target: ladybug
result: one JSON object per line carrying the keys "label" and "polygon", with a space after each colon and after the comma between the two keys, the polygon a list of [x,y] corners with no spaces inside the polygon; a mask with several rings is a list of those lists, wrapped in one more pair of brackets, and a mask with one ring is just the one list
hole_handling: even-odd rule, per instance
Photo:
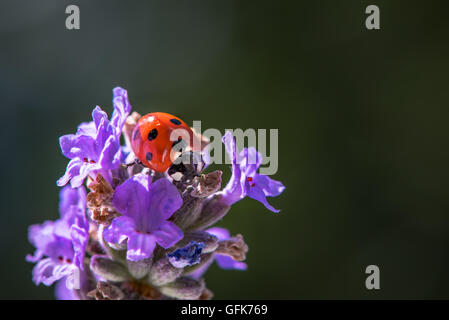
{"label": "ladybug", "polygon": [[190,146],[196,146],[193,142],[195,136],[191,128],[182,120],[170,114],[161,112],[154,112],[146,115],[140,118],[133,131],[131,145],[134,153],[141,163],[151,169],[157,172],[165,172],[172,164],[183,150],[187,150],[187,148],[194,149]]}

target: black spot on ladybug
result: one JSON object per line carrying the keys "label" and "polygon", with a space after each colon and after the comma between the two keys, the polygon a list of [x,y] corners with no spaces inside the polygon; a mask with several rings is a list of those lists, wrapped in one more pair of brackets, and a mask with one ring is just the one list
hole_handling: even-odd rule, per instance
{"label": "black spot on ladybug", "polygon": [[182,122],[177,119],[173,118],[174,119],[170,119],[171,122],[176,125],[180,125],[181,123]]}
{"label": "black spot on ladybug", "polygon": [[156,139],[156,138],[158,134],[158,133],[157,129],[153,129],[149,132],[148,136],[148,140],[151,141],[155,139]]}
{"label": "black spot on ladybug", "polygon": [[151,152],[147,152],[146,155],[146,157],[147,161],[151,161],[153,156]]}
{"label": "black spot on ladybug", "polygon": [[134,133],[133,138],[133,140],[139,139],[138,138],[140,135],[140,130],[137,128]]}

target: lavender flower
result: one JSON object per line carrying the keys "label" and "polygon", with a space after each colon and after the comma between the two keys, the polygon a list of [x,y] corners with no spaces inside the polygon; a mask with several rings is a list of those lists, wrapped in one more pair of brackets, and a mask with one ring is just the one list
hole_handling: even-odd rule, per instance
{"label": "lavender flower", "polygon": [[160,179],[151,184],[151,177],[145,174],[137,174],[126,181],[121,185],[116,188],[113,200],[113,203],[118,212],[124,215],[114,219],[109,227],[104,231],[103,235],[106,241],[117,244],[123,243],[127,239],[127,259],[133,261],[138,261],[147,258],[151,256],[157,244],[166,249],[170,247],[180,240],[183,236],[183,232],[172,222],[167,220],[174,212],[180,208],[182,204],[182,200],[177,188],[166,179]]}
{"label": "lavender flower", "polygon": [[228,205],[231,205],[247,196],[261,202],[265,207],[274,212],[279,212],[280,210],[273,208],[268,202],[266,197],[272,197],[277,196],[282,193],[285,187],[281,182],[272,179],[265,175],[258,174],[257,171],[261,164],[262,160],[261,154],[253,147],[243,149],[239,155],[236,144],[231,132],[227,131],[223,138],[226,150],[232,162],[232,175],[230,180],[222,192],[222,201]]}
{"label": "lavender flower", "polygon": [[33,280],[36,284],[43,283],[48,286],[60,279],[73,273],[76,268],[84,269],[83,261],[88,240],[88,233],[89,227],[85,213],[86,194],[83,188],[73,189],[68,185],[60,191],[60,219],[53,221],[47,221],[40,225],[32,225],[29,229],[29,240],[36,248],[34,255],[27,255],[27,261],[37,263],[33,270]]}
{"label": "lavender flower", "polygon": [[67,166],[65,174],[57,182],[58,186],[65,186],[70,180],[72,187],[79,187],[87,176],[94,173],[102,173],[107,180],[111,182],[111,174],[109,170],[115,169],[120,165],[120,161],[123,157],[120,142],[120,137],[123,125],[131,109],[128,99],[127,91],[118,87],[113,90],[114,99],[113,97],[114,110],[110,122],[107,115],[98,105],[94,110],[92,114],[93,121],[88,123],[83,123],[79,126],[76,134],[65,135],[60,138],[60,144],[62,152],[65,156],[71,160]]}

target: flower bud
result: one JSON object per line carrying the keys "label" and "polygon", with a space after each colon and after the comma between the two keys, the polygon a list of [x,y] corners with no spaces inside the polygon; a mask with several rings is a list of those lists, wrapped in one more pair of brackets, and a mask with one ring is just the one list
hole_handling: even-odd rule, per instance
{"label": "flower bud", "polygon": [[174,223],[182,229],[186,229],[196,221],[201,212],[203,199],[197,198],[192,197],[188,191],[186,191],[182,198],[183,198],[183,204],[181,208],[173,214],[172,219]]}
{"label": "flower bud", "polygon": [[160,288],[161,293],[169,297],[180,299],[191,300],[198,299],[204,291],[205,285],[203,280],[198,281],[188,277],[179,277],[176,281],[166,285]]}
{"label": "flower bud", "polygon": [[188,227],[188,230],[203,229],[208,227],[214,224],[220,220],[226,215],[230,208],[230,206],[225,203],[221,200],[222,194],[214,194],[206,199],[203,204],[202,209],[198,217],[194,223]]}
{"label": "flower bud", "polygon": [[109,281],[115,282],[124,281],[130,279],[131,277],[126,268],[122,263],[115,261],[103,256],[96,255],[91,258],[90,268],[94,273],[103,278]]}
{"label": "flower bud", "polygon": [[152,260],[153,259],[149,258],[147,259],[143,259],[138,261],[134,261],[128,260],[127,261],[128,270],[133,277],[137,279],[141,279],[142,278],[149,273],[149,272],[151,268]]}
{"label": "flower bud", "polygon": [[149,280],[153,285],[157,286],[161,286],[172,282],[182,274],[183,270],[175,267],[170,263],[168,258],[164,257],[153,264],[150,271]]}
{"label": "flower bud", "polygon": [[192,183],[188,185],[183,193],[183,205],[173,216],[173,220],[181,229],[192,229],[191,225],[196,223],[203,209],[203,204],[208,196],[210,196],[221,188],[221,178],[222,172],[218,170],[207,174],[194,177]]}

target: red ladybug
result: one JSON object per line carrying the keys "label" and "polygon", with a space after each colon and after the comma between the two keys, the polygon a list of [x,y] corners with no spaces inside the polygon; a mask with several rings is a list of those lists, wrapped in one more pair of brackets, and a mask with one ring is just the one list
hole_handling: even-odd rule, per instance
{"label": "red ladybug", "polygon": [[170,114],[161,112],[156,112],[147,114],[140,118],[132,134],[132,149],[137,158],[146,166],[158,172],[165,172],[171,165],[175,159],[177,152],[185,151],[188,146],[193,147],[194,134],[191,128],[182,120]]}

